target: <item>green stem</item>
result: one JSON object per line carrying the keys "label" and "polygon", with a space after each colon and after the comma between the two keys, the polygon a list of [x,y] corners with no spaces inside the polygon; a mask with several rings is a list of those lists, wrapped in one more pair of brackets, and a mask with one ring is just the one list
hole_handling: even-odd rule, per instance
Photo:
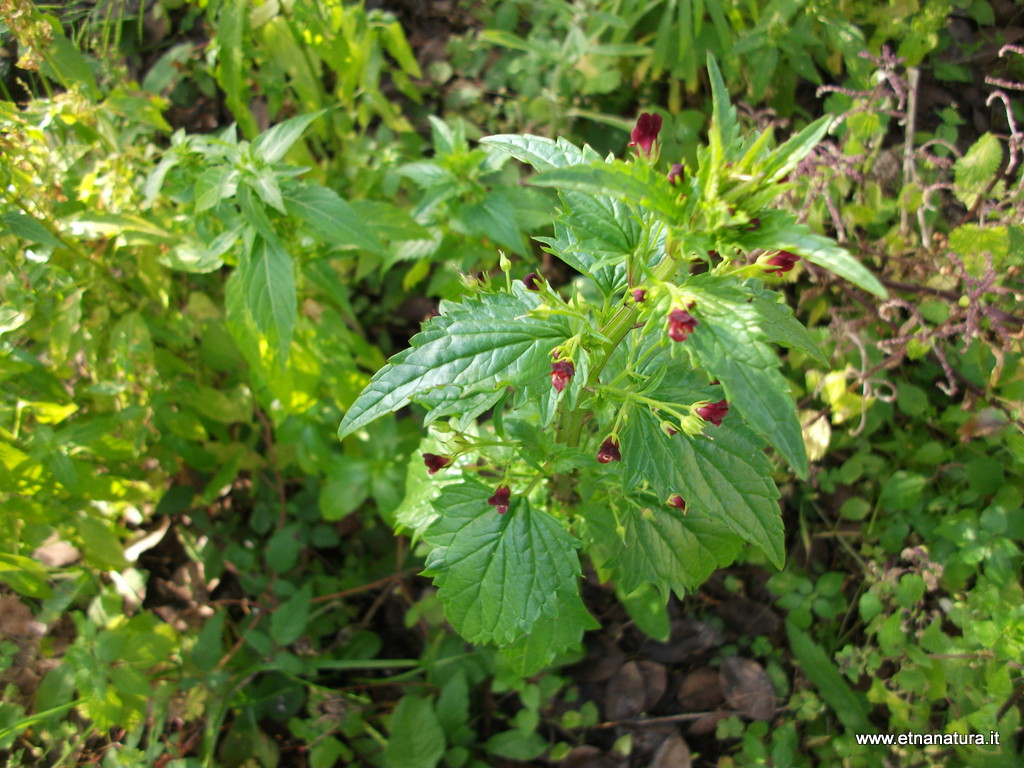
{"label": "green stem", "polygon": [[[630,304],[623,304],[599,332],[608,340],[602,345],[603,354],[599,357],[597,364],[590,373],[586,386],[593,387],[597,384],[600,376],[615,350],[633,327],[638,313],[637,308]],[[559,427],[557,439],[571,447],[578,447],[580,441],[585,413],[582,409],[575,409],[570,413],[564,414]],[[669,254],[654,268],[653,273],[655,280],[666,280],[674,272],[678,265],[678,261],[674,255]]]}

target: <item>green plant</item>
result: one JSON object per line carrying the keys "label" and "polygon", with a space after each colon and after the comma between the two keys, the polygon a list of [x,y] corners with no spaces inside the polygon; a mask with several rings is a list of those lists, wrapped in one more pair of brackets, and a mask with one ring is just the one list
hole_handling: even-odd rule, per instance
{"label": "green plant", "polygon": [[[797,253],[883,296],[879,283],[846,253],[771,207],[785,177],[820,140],[830,121],[820,120],[774,151],[768,133],[743,141],[716,66],[710,62],[716,104],[708,142],[695,169],[677,169],[675,182],[656,169],[654,149],[662,118],[643,114],[633,133],[636,155],[632,161],[603,160],[588,148],[533,136],[495,136],[485,140],[542,171],[531,183],[561,190],[562,213],[547,249],[583,275],[567,299],[536,275],[526,284],[511,279],[506,260],[504,287],[484,290],[461,303],[446,303],[408,348],[379,371],[347,411],[338,434],[368,440],[363,428],[382,415],[417,401],[427,407],[432,433],[421,448],[452,463],[432,479],[424,469],[410,469],[406,501],[396,517],[428,545],[427,573],[434,577],[450,621],[468,640],[506,645],[523,670],[537,669],[576,641],[592,622],[578,597],[579,546],[627,595],[649,582],[666,595],[698,586],[714,568],[732,561],[744,542],[755,545],[771,563],[782,565],[783,539],[770,463],[760,451],[766,439],[801,477],[808,471],[797,413],[768,342],[774,341],[818,358],[816,342],[764,284],[764,272],[786,271],[776,254]],[[765,255],[749,264],[752,250]]]}

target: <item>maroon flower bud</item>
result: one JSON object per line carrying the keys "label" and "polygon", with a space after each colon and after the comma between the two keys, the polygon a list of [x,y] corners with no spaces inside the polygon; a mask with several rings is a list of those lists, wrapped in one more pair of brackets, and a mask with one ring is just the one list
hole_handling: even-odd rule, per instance
{"label": "maroon flower bud", "polygon": [[678,431],[666,422],[661,425],[663,430],[667,436],[672,437],[679,433]]}
{"label": "maroon flower bud", "polygon": [[496,488],[494,495],[487,499],[490,506],[494,506],[499,514],[504,514],[508,511],[510,503],[510,488],[507,486],[500,486]]}
{"label": "maroon flower bud", "polygon": [[605,464],[614,461],[621,461],[621,456],[618,442],[609,437],[601,445],[597,454],[597,460],[601,463]]}
{"label": "maroon flower bud", "polygon": [[424,462],[428,469],[428,474],[432,475],[451,464],[451,458],[430,453],[422,454]]}
{"label": "maroon flower bud", "polygon": [[781,251],[767,261],[766,264],[776,267],[776,269],[767,270],[767,274],[781,274],[792,270],[796,262],[800,260],[800,256],[786,251]]}
{"label": "maroon flower bud", "polygon": [[670,184],[675,184],[677,180],[682,178],[684,168],[682,164],[678,163],[674,163],[671,167],[667,177]]}
{"label": "maroon flower bud", "polygon": [[642,303],[645,299],[646,293],[645,289],[637,288],[632,291],[632,295],[635,302]]}
{"label": "maroon flower bud", "polygon": [[753,217],[746,227],[750,231],[754,231],[760,228],[761,223],[759,217]]}
{"label": "maroon flower bud", "polygon": [[682,342],[686,340],[698,324],[698,321],[687,311],[680,309],[674,309],[669,315],[669,320],[668,335],[673,341]]}
{"label": "maroon flower bud", "polygon": [[686,503],[684,499],[678,494],[673,494],[668,498],[667,504],[680,510],[685,512],[686,508]]}
{"label": "maroon flower bud", "polygon": [[634,128],[631,133],[631,141],[628,146],[638,146],[643,154],[650,156],[654,144],[662,126],[662,118],[659,114],[642,113],[639,117]]}
{"label": "maroon flower bud", "polygon": [[526,275],[523,279],[523,283],[528,290],[535,291],[539,290],[538,275],[532,272]]}
{"label": "maroon flower bud", "polygon": [[566,361],[559,361],[551,364],[552,370],[550,375],[553,387],[560,394],[575,374],[574,363]]}
{"label": "maroon flower bud", "polygon": [[706,421],[716,426],[720,426],[729,409],[728,402],[724,399],[717,402],[708,404],[696,409],[696,414]]}

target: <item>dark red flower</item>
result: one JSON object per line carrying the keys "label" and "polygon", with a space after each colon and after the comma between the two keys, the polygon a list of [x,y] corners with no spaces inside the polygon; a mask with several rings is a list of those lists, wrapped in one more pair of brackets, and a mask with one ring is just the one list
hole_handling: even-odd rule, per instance
{"label": "dark red flower", "polygon": [[553,386],[557,392],[561,393],[574,375],[575,372],[574,363],[566,361],[559,361],[551,364],[552,370],[550,375]]}
{"label": "dark red flower", "polygon": [[781,251],[767,261],[766,264],[776,267],[776,269],[767,270],[767,274],[781,274],[791,271],[796,263],[800,260],[800,256],[786,251]]}
{"label": "dark red flower", "polygon": [[688,311],[680,309],[674,309],[669,315],[669,322],[668,335],[673,341],[680,342],[685,341],[699,323]]}
{"label": "dark red flower", "polygon": [[708,404],[696,409],[696,414],[706,421],[716,426],[720,426],[729,409],[728,402],[724,399],[717,402]]}
{"label": "dark red flower", "polygon": [[662,118],[659,114],[642,113],[639,117],[634,128],[631,133],[631,141],[628,146],[638,146],[643,153],[649,156],[662,126]]}
{"label": "dark red flower", "polygon": [[674,163],[671,167],[667,177],[670,183],[675,184],[677,180],[682,178],[684,169],[683,165],[679,163]]}
{"label": "dark red flower", "polygon": [[682,511],[686,511],[686,503],[684,499],[678,494],[672,494],[667,501],[668,505],[676,508]]}
{"label": "dark red flower", "polygon": [[754,231],[760,228],[761,223],[759,217],[755,217],[751,219],[746,228],[751,231]]}
{"label": "dark red flower", "polygon": [[488,499],[488,503],[496,508],[498,514],[504,514],[508,511],[510,503],[510,488],[507,486],[500,486],[496,488],[494,495]]}
{"label": "dark red flower", "polygon": [[635,302],[640,303],[645,300],[646,293],[645,289],[637,288],[632,291],[632,295]]}
{"label": "dark red flower", "polygon": [[667,436],[672,437],[678,433],[678,431],[665,421],[661,426],[661,427]]}
{"label": "dark red flower", "polygon": [[423,453],[424,462],[428,469],[428,474],[432,475],[451,464],[451,458],[430,453]]}
{"label": "dark red flower", "polygon": [[538,280],[539,276],[535,273],[531,272],[526,275],[523,279],[523,283],[528,290],[535,291],[539,290],[539,285]]}
{"label": "dark red flower", "polygon": [[621,456],[618,442],[609,437],[601,445],[597,454],[597,460],[601,463],[609,463],[613,461],[621,461]]}

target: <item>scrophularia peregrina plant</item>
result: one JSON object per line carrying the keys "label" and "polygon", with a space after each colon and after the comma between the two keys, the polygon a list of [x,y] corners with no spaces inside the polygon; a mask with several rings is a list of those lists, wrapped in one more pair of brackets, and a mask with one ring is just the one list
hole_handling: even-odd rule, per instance
{"label": "scrophularia peregrina plant", "polygon": [[708,60],[714,103],[708,145],[698,148],[693,167],[676,157],[660,159],[662,116],[647,112],[638,119],[624,158],[602,157],[589,147],[530,135],[495,135],[480,142],[496,163],[511,156],[536,170],[528,184],[557,190],[560,202],[553,234],[538,241],[580,277],[560,290],[533,272],[520,283],[502,258],[505,280],[480,281],[461,302],[445,302],[407,349],[392,358],[348,407],[339,434],[371,441],[370,424],[380,416],[418,402],[426,411],[423,463],[413,462],[396,523],[412,531],[428,552],[426,573],[434,579],[451,625],[470,641],[497,644],[522,675],[531,673],[580,641],[583,631],[596,625],[580,600],[581,551],[622,596],[652,584],[665,596],[693,589],[750,544],[778,567],[784,562],[783,531],[771,455],[805,479],[809,469],[795,404],[781,372],[778,344],[826,366],[813,335],[798,322],[773,288],[800,258],[831,271],[880,297],[886,294],[878,281],[844,250],[775,207],[788,175],[829,130],[830,118],[819,119],[778,147],[769,133],[743,138],[715,62]]}

